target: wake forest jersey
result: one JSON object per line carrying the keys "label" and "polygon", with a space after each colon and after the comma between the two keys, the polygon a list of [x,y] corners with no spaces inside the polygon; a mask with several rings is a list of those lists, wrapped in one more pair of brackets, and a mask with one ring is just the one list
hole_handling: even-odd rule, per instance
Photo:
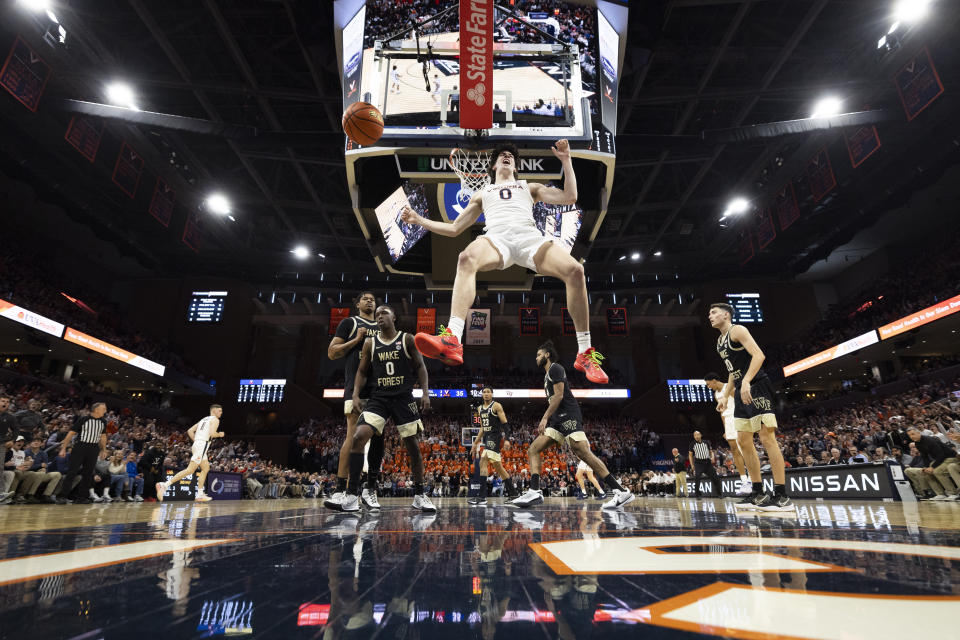
{"label": "wake forest jersey", "polygon": [[[743,345],[731,339],[730,335],[730,331],[720,336],[717,343],[717,351],[724,363],[728,373],[733,375],[735,386],[739,389],[741,385],[742,378],[748,370],[752,359],[752,357]],[[755,380],[765,379],[766,375],[761,369],[754,378]]]}
{"label": "wake forest jersey", "polygon": [[550,418],[549,422],[552,424],[560,421],[561,414],[564,414],[566,420],[575,419],[583,421],[579,405],[573,396],[570,386],[565,373],[565,369],[559,363],[554,363],[550,367],[545,377],[544,384],[547,399],[551,400],[555,393],[554,384],[561,382],[565,382],[562,400],[556,411]]}
{"label": "wake forest jersey", "polygon": [[486,447],[488,441],[496,442],[494,446],[498,446],[503,437],[502,428],[502,423],[498,415],[493,411],[494,401],[488,406],[481,405],[478,409],[481,429],[481,437]]}
{"label": "wake forest jersey", "polygon": [[[347,343],[355,337],[359,328],[366,327],[366,337],[373,337],[379,334],[379,329],[377,323],[358,316],[354,316],[342,320],[337,328],[335,336],[340,338]],[[363,342],[362,340],[344,356],[345,364],[345,382],[344,399],[352,398],[356,373],[358,368]],[[360,397],[367,397],[370,385],[368,382],[368,388]]]}
{"label": "wake forest jersey", "polygon": [[379,335],[372,340],[373,346],[371,357],[371,370],[368,378],[371,384],[371,397],[388,396],[399,396],[411,394],[415,380],[413,362],[406,348],[403,332],[399,332],[391,341],[384,341]]}

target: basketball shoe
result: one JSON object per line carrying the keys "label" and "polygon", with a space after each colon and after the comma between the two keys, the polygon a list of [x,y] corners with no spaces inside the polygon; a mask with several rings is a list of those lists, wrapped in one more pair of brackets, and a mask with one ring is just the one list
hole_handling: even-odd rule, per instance
{"label": "basketball shoe", "polygon": [[414,338],[417,349],[426,357],[443,361],[447,366],[457,366],[463,364],[463,348],[458,338],[451,333],[449,329],[441,325],[439,334],[435,336],[424,333],[417,333]]}
{"label": "basketball shoe", "polygon": [[591,382],[598,384],[607,384],[610,380],[600,366],[604,357],[592,347],[578,354],[574,364],[574,368],[586,374],[587,379]]}

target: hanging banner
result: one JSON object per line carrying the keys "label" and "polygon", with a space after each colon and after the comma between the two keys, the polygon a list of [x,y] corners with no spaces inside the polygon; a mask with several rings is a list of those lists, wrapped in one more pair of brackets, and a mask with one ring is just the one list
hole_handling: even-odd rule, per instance
{"label": "hanging banner", "polygon": [[835,188],[837,184],[835,176],[833,172],[827,148],[825,146],[807,163],[807,174],[811,192],[815,202],[819,202]]}
{"label": "hanging banner", "polygon": [[169,185],[160,177],[158,177],[156,183],[153,195],[148,209],[149,213],[165,227],[169,227],[175,203],[174,194]]}
{"label": "hanging banner", "polygon": [[861,127],[851,133],[845,133],[845,139],[852,166],[856,168],[877,151],[881,146],[877,130],[875,126]]}
{"label": "hanging banner", "polygon": [[537,307],[521,307],[519,310],[520,332],[520,336],[540,336],[540,309]]}
{"label": "hanging banner", "polygon": [[926,47],[897,72],[894,78],[895,83],[908,119],[910,122],[944,92],[944,87],[939,77],[930,55],[929,51]]}
{"label": "hanging banner", "polygon": [[199,246],[201,239],[201,233],[197,219],[197,213],[191,213],[187,218],[182,236],[182,242],[195,252],[199,253]]}
{"label": "hanging banner", "polygon": [[567,308],[563,307],[561,310],[562,322],[562,335],[567,336],[571,336],[576,334],[575,326]]}
{"label": "hanging banner", "polygon": [[417,308],[417,333],[426,333],[432,335],[436,334],[437,329],[436,322],[436,308]]}
{"label": "hanging banner", "polygon": [[759,249],[763,249],[775,239],[776,233],[771,213],[769,208],[764,208],[759,213],[759,218],[756,229],[758,244]]}
{"label": "hanging banner", "polygon": [[460,79],[460,129],[490,129],[493,125],[493,96],[494,0],[460,0],[459,14],[460,18]]}
{"label": "hanging banner", "polygon": [[75,116],[71,120],[65,135],[65,140],[91,162],[94,162],[102,137],[104,121],[95,122],[83,116]]}
{"label": "hanging banner", "polygon": [[609,307],[606,311],[608,336],[628,336],[629,332],[626,307]]}
{"label": "hanging banner", "polygon": [[142,157],[124,142],[117,159],[112,177],[113,182],[132,199],[135,195],[144,165]]}
{"label": "hanging banner", "polygon": [[784,231],[799,218],[800,213],[792,182],[786,185],[780,192],[775,195],[773,206],[777,213],[781,231]]}
{"label": "hanging banner", "polygon": [[490,337],[491,312],[489,308],[486,309],[470,309],[468,313],[464,344],[469,345],[490,345]]}
{"label": "hanging banner", "polygon": [[31,111],[36,112],[39,103],[50,75],[51,68],[33,49],[18,36],[15,41],[0,73],[0,83],[6,90]]}
{"label": "hanging banner", "polygon": [[350,317],[351,313],[351,307],[331,307],[328,329],[328,335],[335,335],[337,327],[339,326],[340,322]]}

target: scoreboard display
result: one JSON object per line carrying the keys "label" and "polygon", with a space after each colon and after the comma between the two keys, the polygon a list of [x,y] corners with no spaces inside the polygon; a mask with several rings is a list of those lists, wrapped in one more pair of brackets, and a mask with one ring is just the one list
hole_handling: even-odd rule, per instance
{"label": "scoreboard display", "polygon": [[727,302],[734,308],[733,318],[733,322],[738,324],[757,323],[763,323],[763,316],[759,299],[759,293],[736,293],[732,294],[726,294]]}
{"label": "scoreboard display", "polygon": [[239,403],[280,403],[283,399],[286,379],[241,379],[237,401]]}
{"label": "scoreboard display", "polygon": [[223,315],[224,305],[228,292],[224,291],[193,291],[188,310],[188,322],[209,323],[220,323]]}
{"label": "scoreboard display", "polygon": [[714,392],[706,386],[706,382],[700,378],[696,380],[668,380],[667,385],[670,403],[716,403]]}

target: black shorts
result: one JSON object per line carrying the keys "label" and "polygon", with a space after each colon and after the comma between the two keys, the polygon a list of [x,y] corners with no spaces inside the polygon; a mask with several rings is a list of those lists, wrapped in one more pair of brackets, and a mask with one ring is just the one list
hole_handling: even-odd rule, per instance
{"label": "black shorts", "polygon": [[544,434],[553,439],[558,443],[562,445],[565,441],[586,441],[587,439],[583,429],[583,421],[581,415],[571,415],[564,413],[558,413],[553,415],[545,430]]}
{"label": "black shorts", "polygon": [[379,396],[371,397],[366,403],[360,417],[360,422],[370,425],[377,433],[382,434],[387,420],[393,420],[401,437],[404,438],[416,435],[423,429],[418,406],[411,393],[398,396]]}
{"label": "black shorts", "polygon": [[765,377],[760,379],[756,379],[751,382],[751,394],[753,401],[750,405],[744,404],[741,397],[741,389],[739,383],[734,394],[734,425],[737,431],[759,432],[762,426],[774,428],[778,427],[773,408],[773,404],[775,396],[770,378]]}

